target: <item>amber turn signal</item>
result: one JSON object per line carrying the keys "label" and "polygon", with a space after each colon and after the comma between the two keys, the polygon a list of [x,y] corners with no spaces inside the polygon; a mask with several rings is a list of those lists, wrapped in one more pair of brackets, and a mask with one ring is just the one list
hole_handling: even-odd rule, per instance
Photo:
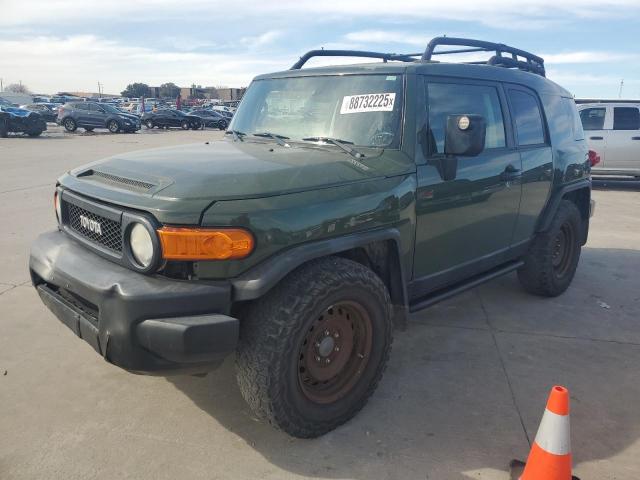
{"label": "amber turn signal", "polygon": [[169,260],[214,260],[235,259],[247,257],[252,252],[255,243],[252,234],[243,229],[225,228],[211,229],[201,228],[162,227],[158,232],[162,249],[163,258]]}

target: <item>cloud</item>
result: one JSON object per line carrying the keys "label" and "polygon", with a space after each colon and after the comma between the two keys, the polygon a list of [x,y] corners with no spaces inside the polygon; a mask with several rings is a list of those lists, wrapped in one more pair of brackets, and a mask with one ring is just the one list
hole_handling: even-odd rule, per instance
{"label": "cloud", "polygon": [[358,18],[431,19],[445,19],[478,23],[504,29],[537,29],[577,18],[629,18],[640,11],[640,6],[636,0],[615,0],[604,3],[600,0],[527,0],[516,2],[509,0],[460,0],[444,3],[438,0],[400,0],[393,3],[392,9],[387,2],[374,2],[367,0],[285,0],[274,2],[259,0],[237,0],[230,9],[227,0],[183,0],[177,3],[160,0],[111,0],[107,2],[87,1],[79,8],[76,0],[30,0],[27,7],[24,0],[3,0],[0,24],[5,26],[50,23],[52,19],[64,18],[67,22],[74,19],[104,19],[113,18],[123,23],[140,21],[140,17],[151,22],[155,18],[171,18],[192,20],[194,15],[215,19],[222,11],[226,20],[240,17],[261,19],[265,14],[293,16],[303,14],[323,18],[334,16],[340,19]]}
{"label": "cloud", "polygon": [[267,45],[273,42],[277,39],[283,36],[283,32],[276,30],[271,30],[257,36],[253,36],[243,37],[240,39],[240,43],[250,48],[255,48]]}
{"label": "cloud", "polygon": [[413,34],[401,31],[371,30],[363,30],[348,33],[344,35],[344,39],[349,42],[356,42],[362,44],[373,44],[377,43],[388,44],[393,43],[419,46],[424,48],[434,35],[422,34]]}
{"label": "cloud", "polygon": [[104,86],[105,93],[119,93],[129,82],[140,81],[154,86],[170,81],[182,86],[188,86],[194,83],[204,85],[215,85],[246,86],[257,72],[275,71],[288,68],[292,62],[291,56],[282,57],[248,54],[242,55],[222,53],[182,52],[161,51],[154,48],[135,46],[91,35],[74,35],[66,37],[42,36],[32,38],[0,39],[0,52],[11,52],[11,55],[0,55],[0,72],[17,72],[15,78],[5,76],[5,83],[22,80],[31,90],[43,93],[56,93],[48,90],[54,85],[56,90],[89,90],[100,81]]}
{"label": "cloud", "polygon": [[636,61],[640,60],[640,54],[631,54],[614,52],[600,51],[577,51],[573,52],[567,52],[555,54],[541,54],[547,64],[585,64],[600,63],[623,62]]}

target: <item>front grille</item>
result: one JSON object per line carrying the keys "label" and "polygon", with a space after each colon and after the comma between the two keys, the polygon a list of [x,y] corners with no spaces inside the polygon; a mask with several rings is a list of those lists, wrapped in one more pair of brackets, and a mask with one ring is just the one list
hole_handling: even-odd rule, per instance
{"label": "front grille", "polygon": [[[103,246],[115,252],[122,252],[122,243],[121,226],[119,222],[97,215],[71,203],[65,202],[67,213],[68,226],[77,233],[93,242]],[[94,227],[93,231],[82,225],[81,217],[85,217],[89,222],[93,221],[98,223],[100,227],[99,233]]]}

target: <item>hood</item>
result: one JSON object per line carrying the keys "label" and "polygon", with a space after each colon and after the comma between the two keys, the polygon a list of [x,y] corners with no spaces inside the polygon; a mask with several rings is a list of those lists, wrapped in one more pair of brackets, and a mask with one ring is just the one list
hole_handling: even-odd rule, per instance
{"label": "hood", "polygon": [[303,191],[407,173],[415,170],[415,164],[403,153],[396,151],[384,151],[377,149],[359,149],[365,154],[365,158],[357,159],[335,147],[297,144],[287,148],[270,141],[235,141],[227,140],[134,152],[114,156],[71,171],[71,175],[81,183],[105,183],[120,188],[142,188],[144,196],[171,201],[199,200],[209,202],[219,200],[255,198]]}

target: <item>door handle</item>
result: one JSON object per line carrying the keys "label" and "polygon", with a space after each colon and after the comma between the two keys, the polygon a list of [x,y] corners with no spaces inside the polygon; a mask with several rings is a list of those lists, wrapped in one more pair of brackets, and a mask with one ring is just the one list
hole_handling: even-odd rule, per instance
{"label": "door handle", "polygon": [[601,136],[592,136],[591,135],[590,140],[602,140],[605,139]]}
{"label": "door handle", "polygon": [[500,178],[504,181],[509,181],[518,178],[522,176],[522,171],[511,164],[509,164],[502,173]]}

